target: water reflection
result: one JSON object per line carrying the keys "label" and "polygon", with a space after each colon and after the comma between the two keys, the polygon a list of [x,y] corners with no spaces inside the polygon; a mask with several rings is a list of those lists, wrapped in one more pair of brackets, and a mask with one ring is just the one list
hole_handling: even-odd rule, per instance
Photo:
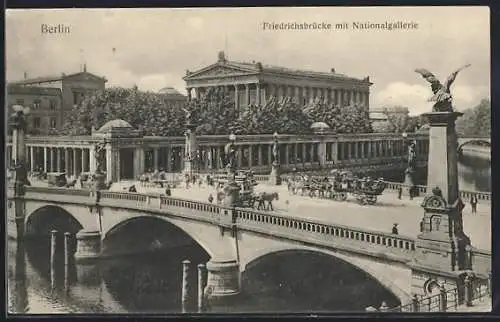
{"label": "water reflection", "polygon": [[25,250],[24,243],[18,243],[15,251],[14,276],[11,276],[13,272],[9,271],[9,275],[14,278],[9,280],[9,312],[21,314],[28,312],[29,308],[28,303],[28,290],[27,292],[28,284],[26,271],[26,267]]}
{"label": "water reflection", "polygon": [[[74,313],[124,313],[131,312],[152,313],[156,312],[171,313],[181,313],[181,282],[182,270],[181,261],[188,256],[192,263],[191,285],[193,290],[197,289],[196,267],[198,263],[204,263],[209,259],[205,252],[197,245],[188,246],[174,250],[98,261],[86,264],[76,264],[72,261],[66,266],[60,251],[56,257],[55,273],[51,274],[47,251],[50,246],[48,242],[32,241],[27,248],[27,261],[23,259],[23,250],[16,249],[16,258],[20,265],[16,266],[16,274],[9,283],[15,286],[14,295],[15,303],[11,310],[18,312],[26,312],[26,270],[20,271],[28,263],[32,270],[29,275],[39,281],[31,286],[45,291],[43,300],[48,306]],[[395,296],[366,274],[345,263],[328,256],[309,253],[294,252],[278,254],[266,257],[257,265],[250,266],[242,276],[242,282],[245,294],[230,306],[213,304],[208,312],[248,312],[351,311],[362,311],[368,305],[380,305],[381,301],[387,301],[389,305],[394,306],[400,303]],[[193,305],[197,295],[193,295]]]}
{"label": "water reflection", "polygon": [[462,157],[460,161],[463,161],[458,163],[459,179],[459,185],[461,190],[480,191],[487,192],[491,192],[491,163],[488,161],[483,159],[470,157]]}

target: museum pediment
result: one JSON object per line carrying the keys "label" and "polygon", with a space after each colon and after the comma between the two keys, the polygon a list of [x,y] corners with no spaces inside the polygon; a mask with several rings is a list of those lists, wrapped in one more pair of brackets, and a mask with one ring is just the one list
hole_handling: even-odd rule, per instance
{"label": "museum pediment", "polygon": [[81,72],[79,73],[74,74],[70,75],[68,75],[63,79],[70,81],[103,81],[103,78],[87,72]]}
{"label": "museum pediment", "polygon": [[216,65],[208,67],[197,72],[190,73],[183,78],[186,80],[200,79],[207,78],[214,78],[230,76],[252,75],[256,73],[257,71],[249,69],[245,69],[232,66],[222,65],[216,64]]}

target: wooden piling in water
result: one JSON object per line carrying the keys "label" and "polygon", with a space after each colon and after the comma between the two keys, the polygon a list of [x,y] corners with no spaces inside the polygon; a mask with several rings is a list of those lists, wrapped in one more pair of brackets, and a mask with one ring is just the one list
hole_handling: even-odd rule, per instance
{"label": "wooden piling in water", "polygon": [[71,252],[72,254],[71,246],[70,241],[71,243],[71,233],[65,231],[64,236],[64,282],[65,290],[69,292],[69,278],[70,260]]}
{"label": "wooden piling in water", "polygon": [[64,260],[65,266],[69,266],[71,253],[71,233],[67,232],[65,232],[64,235]]}
{"label": "wooden piling in water", "polygon": [[52,288],[55,288],[55,284],[56,278],[55,274],[56,268],[56,261],[55,254],[56,256],[57,236],[57,231],[52,229],[51,234],[51,240],[50,261],[50,268],[51,284]]}
{"label": "wooden piling in water", "polygon": [[198,267],[198,311],[201,312],[204,310],[205,306],[205,298],[204,289],[207,283],[205,274],[206,268],[205,264],[199,264]]}
{"label": "wooden piling in water", "polygon": [[183,313],[187,313],[189,308],[190,296],[190,289],[189,280],[190,276],[189,274],[191,263],[189,260],[184,260],[182,263],[183,268],[182,281],[182,311]]}

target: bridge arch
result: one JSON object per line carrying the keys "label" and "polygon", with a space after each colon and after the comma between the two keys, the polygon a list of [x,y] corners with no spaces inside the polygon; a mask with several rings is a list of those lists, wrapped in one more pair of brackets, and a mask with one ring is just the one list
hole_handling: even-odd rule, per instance
{"label": "bridge arch", "polygon": [[[161,238],[162,232],[164,237],[170,237],[170,240],[156,240],[159,242],[158,247],[165,246],[182,246],[190,241],[193,241],[202,248],[205,253],[211,258],[217,254],[217,244],[220,233],[212,225],[208,230],[196,223],[173,219],[166,216],[159,216],[148,214],[132,213],[128,213],[113,222],[105,223],[102,233],[102,240],[103,250],[105,254],[113,239],[113,236],[124,230],[134,231],[137,236],[138,230],[132,229],[141,227],[149,229],[145,232],[154,240],[155,237]],[[166,232],[170,236],[165,236]]]}
{"label": "bridge arch", "polygon": [[335,252],[323,249],[299,245],[281,245],[270,249],[261,249],[254,252],[249,256],[240,260],[241,271],[250,269],[261,261],[270,256],[286,253],[301,252],[305,252],[330,256],[337,260],[348,264],[354,268],[366,274],[395,296],[402,303],[406,303],[412,298],[409,292],[411,284],[411,270],[403,264],[385,263],[378,263],[373,259],[359,257],[355,255],[350,255],[338,252]]}
{"label": "bridge arch", "polygon": [[461,142],[459,140],[459,145],[457,151],[460,151],[465,145],[474,144],[491,147],[491,140],[485,139],[472,139],[468,140],[465,140]]}
{"label": "bridge arch", "polygon": [[70,212],[62,207],[54,205],[45,205],[36,209],[29,214],[26,219],[26,233],[28,236],[39,235],[49,235],[51,230],[56,230],[61,233],[68,232],[74,234],[84,228],[83,224]]}

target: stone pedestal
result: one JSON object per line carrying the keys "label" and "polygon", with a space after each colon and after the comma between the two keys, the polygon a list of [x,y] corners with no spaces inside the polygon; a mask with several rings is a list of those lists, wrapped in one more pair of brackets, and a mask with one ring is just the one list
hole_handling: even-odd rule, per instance
{"label": "stone pedestal", "polygon": [[100,232],[96,231],[81,231],[76,234],[76,238],[77,244],[76,251],[74,256],[76,262],[83,262],[99,258],[101,254],[101,236]]}
{"label": "stone pedestal", "polygon": [[185,153],[183,173],[191,175],[196,170],[197,162],[197,154],[198,148],[196,136],[194,132],[196,127],[188,121],[187,125],[186,123],[187,130],[185,134]]}
{"label": "stone pedestal", "polygon": [[208,299],[217,301],[226,300],[240,294],[241,288],[239,263],[235,260],[212,260],[207,263],[206,267],[208,271],[208,278],[206,292]]}
{"label": "stone pedestal", "polygon": [[414,283],[411,290],[415,293],[421,293],[423,287],[433,280],[440,278],[444,279],[443,282],[450,283],[454,280],[459,282],[459,276],[465,271],[471,269],[471,265],[467,251],[470,246],[470,239],[464,234],[463,227],[462,212],[464,205],[459,195],[457,160],[457,139],[455,129],[455,119],[463,113],[453,112],[432,112],[424,115],[429,118],[430,128],[430,139],[428,169],[428,192],[421,205],[424,209],[424,214],[421,224],[421,233],[417,237],[415,244],[416,251],[415,256],[411,264]]}
{"label": "stone pedestal", "polygon": [[224,190],[224,198],[223,205],[227,207],[233,207],[238,204],[240,187],[239,186],[234,180],[231,180],[225,185]]}
{"label": "stone pedestal", "polygon": [[410,195],[410,196],[415,193],[414,190],[415,190],[414,171],[413,169],[407,168],[405,171],[405,177],[404,184],[407,188]]}
{"label": "stone pedestal", "polygon": [[105,189],[106,185],[105,178],[106,180],[106,176],[102,173],[95,173],[94,176],[93,186],[93,190],[101,190]]}
{"label": "stone pedestal", "polygon": [[183,173],[191,176],[193,173],[194,168],[193,167],[193,161],[191,159],[187,158],[184,159],[184,164]]}
{"label": "stone pedestal", "polygon": [[269,178],[269,183],[272,185],[281,185],[280,168],[281,167],[277,164],[273,163],[272,166],[271,172]]}

